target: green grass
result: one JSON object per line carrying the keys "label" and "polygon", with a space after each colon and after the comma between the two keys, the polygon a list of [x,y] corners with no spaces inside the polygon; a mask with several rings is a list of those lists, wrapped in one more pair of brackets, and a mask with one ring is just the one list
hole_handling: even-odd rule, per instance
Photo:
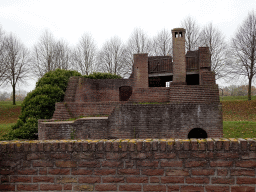
{"label": "green grass", "polygon": [[22,102],[23,101],[16,101],[16,106],[15,104],[14,106],[12,101],[0,101],[0,107],[11,108],[18,106],[21,106]]}
{"label": "green grass", "polygon": [[256,138],[256,122],[248,121],[223,121],[223,134],[224,138]]}
{"label": "green grass", "polygon": [[[235,101],[239,100],[240,101],[244,101],[248,100],[248,96],[222,96],[224,97],[220,96],[220,101]],[[251,100],[252,98],[252,100],[256,100],[256,96],[252,96]]]}
{"label": "green grass", "polygon": [[2,138],[2,136],[10,131],[11,131],[11,126],[12,126],[16,123],[10,123],[6,124],[0,124],[0,141]]}

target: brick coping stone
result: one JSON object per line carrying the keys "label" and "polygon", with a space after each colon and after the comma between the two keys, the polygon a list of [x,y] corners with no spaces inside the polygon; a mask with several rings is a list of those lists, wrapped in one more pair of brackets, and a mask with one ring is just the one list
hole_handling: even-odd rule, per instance
{"label": "brick coping stone", "polygon": [[[192,151],[215,151],[222,150],[229,151],[233,150],[240,151],[256,151],[256,138],[245,138],[247,139],[239,138],[238,139],[232,138],[217,138],[195,139],[179,139],[168,138],[164,139],[113,139],[109,140],[105,139],[87,140],[22,140],[4,141],[0,141],[0,152],[15,151],[19,152],[20,150],[25,149],[28,151],[42,151],[46,148],[51,151],[59,151],[66,150],[60,146],[66,145],[71,146],[75,147],[69,150],[75,151],[118,151],[122,152],[127,151]],[[54,145],[60,147],[50,147]],[[79,145],[81,147],[76,147]]]}

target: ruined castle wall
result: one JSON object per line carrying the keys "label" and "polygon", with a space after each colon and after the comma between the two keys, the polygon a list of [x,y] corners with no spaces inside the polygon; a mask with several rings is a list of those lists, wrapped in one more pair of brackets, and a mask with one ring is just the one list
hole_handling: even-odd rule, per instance
{"label": "ruined castle wall", "polygon": [[252,139],[224,139],[190,140],[170,139],[168,140],[90,140],[77,141],[73,140],[67,141],[22,141],[8,142],[0,141],[0,191],[116,191],[196,191],[200,192],[225,191],[239,192],[240,191],[255,191],[256,187],[255,183],[256,177],[256,141]]}

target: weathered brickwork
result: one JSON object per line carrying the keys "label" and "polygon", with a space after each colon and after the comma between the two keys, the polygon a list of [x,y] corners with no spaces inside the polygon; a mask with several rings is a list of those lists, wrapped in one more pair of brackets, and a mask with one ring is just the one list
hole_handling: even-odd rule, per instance
{"label": "weathered brickwork", "polygon": [[169,90],[170,96],[170,103],[218,103],[220,102],[219,97],[218,85],[192,85],[188,86],[184,85],[172,85],[174,86],[170,86],[170,92]]}
{"label": "weathered brickwork", "polygon": [[214,139],[198,140],[194,139],[188,140],[175,139],[122,140],[88,140],[32,141],[0,142],[0,191],[161,191],[165,192],[170,191],[178,191],[183,192],[187,191],[208,192],[216,191],[247,192],[255,191],[256,187],[256,154],[256,139]]}
{"label": "weathered brickwork", "polygon": [[216,105],[215,103],[211,104],[195,104],[191,103],[169,104],[131,104],[127,103],[116,107],[108,117],[90,117],[77,119],[76,121],[59,121],[44,122],[42,119],[39,123],[39,137],[41,140],[50,139],[72,139],[88,139],[86,138],[95,139],[114,139],[141,138],[143,139],[148,138],[171,138],[175,137],[183,138],[187,138],[190,131],[195,128],[202,128],[207,133],[207,137],[214,138],[223,137],[221,106]]}

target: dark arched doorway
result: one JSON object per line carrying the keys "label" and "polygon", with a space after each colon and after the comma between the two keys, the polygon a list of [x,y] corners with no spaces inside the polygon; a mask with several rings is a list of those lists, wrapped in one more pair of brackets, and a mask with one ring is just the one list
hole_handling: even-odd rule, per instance
{"label": "dark arched doorway", "polygon": [[132,87],[128,86],[121,86],[123,87],[119,87],[119,100],[122,101],[128,101],[130,97],[132,94]]}
{"label": "dark arched doorway", "polygon": [[207,134],[206,131],[202,130],[204,129],[199,128],[195,128],[193,129],[189,132],[188,136],[189,140],[191,138],[207,138]]}

